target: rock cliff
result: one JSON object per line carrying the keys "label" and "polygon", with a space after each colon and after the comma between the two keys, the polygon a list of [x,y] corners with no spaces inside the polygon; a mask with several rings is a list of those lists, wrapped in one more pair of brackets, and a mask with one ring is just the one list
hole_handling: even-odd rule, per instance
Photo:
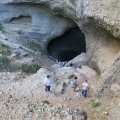
{"label": "rock cliff", "polygon": [[[104,86],[108,83],[113,84],[114,80],[118,83],[117,73],[119,74],[119,68],[118,70],[119,63],[118,55],[120,48],[120,16],[120,1],[118,0],[96,0],[98,1],[92,0],[4,0],[0,0],[1,5],[0,6],[0,17],[1,15],[0,21],[5,23],[5,27],[11,29],[11,27],[13,31],[17,31],[21,36],[26,38],[27,39],[32,39],[35,43],[39,44],[41,49],[44,51],[46,50],[46,47],[49,41],[61,35],[67,30],[76,26],[77,26],[81,29],[85,36],[87,53],[88,54],[90,55],[90,59],[89,64],[93,67],[97,66],[100,72],[103,76],[105,75],[107,77],[101,77],[101,81],[102,83],[100,87],[101,89],[96,93],[100,94],[100,93],[105,91],[104,89],[109,88]],[[118,71],[115,76],[114,77],[113,71]],[[25,33],[21,35],[22,32]],[[109,78],[110,73],[111,77]]]}
{"label": "rock cliff", "polygon": [[120,1],[118,0],[112,0],[114,1],[106,0],[107,1],[101,0],[96,1],[92,0],[86,0],[88,1],[83,0],[61,0],[63,1],[56,0],[25,0],[6,0],[2,1],[2,0],[0,2],[6,4],[15,4],[28,3],[43,4],[47,5],[53,10],[59,13],[59,14],[63,14],[71,18],[75,21],[81,21],[84,23],[88,22],[92,20],[95,24],[106,29],[107,30],[109,30],[114,36],[119,37],[120,37],[120,23],[119,25],[120,19],[120,12],[119,14],[120,6]]}

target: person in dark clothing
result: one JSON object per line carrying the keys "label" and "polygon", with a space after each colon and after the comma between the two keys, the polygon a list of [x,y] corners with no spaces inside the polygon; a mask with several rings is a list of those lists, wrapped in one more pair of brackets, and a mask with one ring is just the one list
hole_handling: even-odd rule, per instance
{"label": "person in dark clothing", "polygon": [[74,89],[74,93],[75,92],[78,85],[77,84],[77,77],[75,77],[72,81],[71,79],[71,83]]}
{"label": "person in dark clothing", "polygon": [[66,82],[62,82],[62,87],[60,93],[63,94],[64,94],[65,88],[67,86]]}

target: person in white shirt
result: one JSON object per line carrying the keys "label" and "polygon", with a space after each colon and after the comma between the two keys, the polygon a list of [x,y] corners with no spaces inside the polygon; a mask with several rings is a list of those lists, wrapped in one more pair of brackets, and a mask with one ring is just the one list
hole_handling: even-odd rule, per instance
{"label": "person in white shirt", "polygon": [[87,97],[87,94],[89,89],[89,85],[86,79],[85,82],[81,85],[83,86],[82,89],[82,95],[85,97]]}
{"label": "person in white shirt", "polygon": [[50,75],[47,75],[47,77],[44,81],[45,89],[46,91],[50,91],[51,84]]}

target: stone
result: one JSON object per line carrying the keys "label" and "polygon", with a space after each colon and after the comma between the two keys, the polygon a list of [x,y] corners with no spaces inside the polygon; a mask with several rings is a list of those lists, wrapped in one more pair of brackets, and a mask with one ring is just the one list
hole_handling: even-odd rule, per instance
{"label": "stone", "polygon": [[106,112],[103,112],[104,115],[108,115],[109,113],[105,111]]}
{"label": "stone", "polygon": [[81,113],[81,120],[87,120],[87,112],[83,111]]}
{"label": "stone", "polygon": [[0,38],[4,40],[8,40],[9,39],[5,36],[6,35],[0,32]]}
{"label": "stone", "polygon": [[45,100],[43,101],[42,102],[49,105],[51,103],[49,101]]}
{"label": "stone", "polygon": [[18,57],[20,55],[20,51],[16,50],[15,49],[11,55],[11,57]]}
{"label": "stone", "polygon": [[30,55],[26,52],[25,52],[21,54],[21,57],[28,57]]}
{"label": "stone", "polygon": [[73,120],[72,117],[73,119],[72,115],[68,115],[65,119],[66,120]]}
{"label": "stone", "polygon": [[72,60],[71,59],[68,63],[67,62],[65,66],[71,66],[72,63],[72,67],[74,67],[78,68],[82,65],[86,65],[88,63],[89,57],[86,53],[82,53],[76,57]]}

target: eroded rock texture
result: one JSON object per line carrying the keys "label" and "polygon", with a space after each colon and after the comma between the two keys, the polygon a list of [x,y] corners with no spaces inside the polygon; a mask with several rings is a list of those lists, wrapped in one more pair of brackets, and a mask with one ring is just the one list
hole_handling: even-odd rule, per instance
{"label": "eroded rock texture", "polygon": [[10,29],[10,31],[13,31],[19,33],[24,33],[24,35],[22,34],[21,36],[26,39],[29,39],[34,42],[40,45],[40,47],[44,50],[46,45],[49,40],[58,36],[59,36],[64,33],[64,32],[70,28],[75,26],[74,21],[73,23],[70,19],[60,16],[61,15],[56,15],[49,9],[45,7],[40,5],[20,4],[21,5],[17,4],[17,5],[12,4],[10,5],[1,5],[0,8],[1,13],[0,11],[1,18],[0,16],[0,21],[5,23],[5,25],[6,29]]}
{"label": "eroded rock texture", "polygon": [[120,33],[119,28],[120,30],[120,23],[119,25],[120,19],[120,1],[118,0],[105,0],[107,1],[101,0],[96,1],[92,0],[61,0],[63,1],[55,0],[21,0],[1,0],[0,2],[3,3],[31,3],[44,4],[48,5],[52,9],[56,11],[60,12],[61,15],[62,13],[74,19],[80,20],[78,19],[80,18],[84,22],[88,22],[84,20],[86,19],[91,20],[97,24],[97,25],[101,26],[106,29],[110,31],[111,31],[112,34],[117,37],[120,37]]}

